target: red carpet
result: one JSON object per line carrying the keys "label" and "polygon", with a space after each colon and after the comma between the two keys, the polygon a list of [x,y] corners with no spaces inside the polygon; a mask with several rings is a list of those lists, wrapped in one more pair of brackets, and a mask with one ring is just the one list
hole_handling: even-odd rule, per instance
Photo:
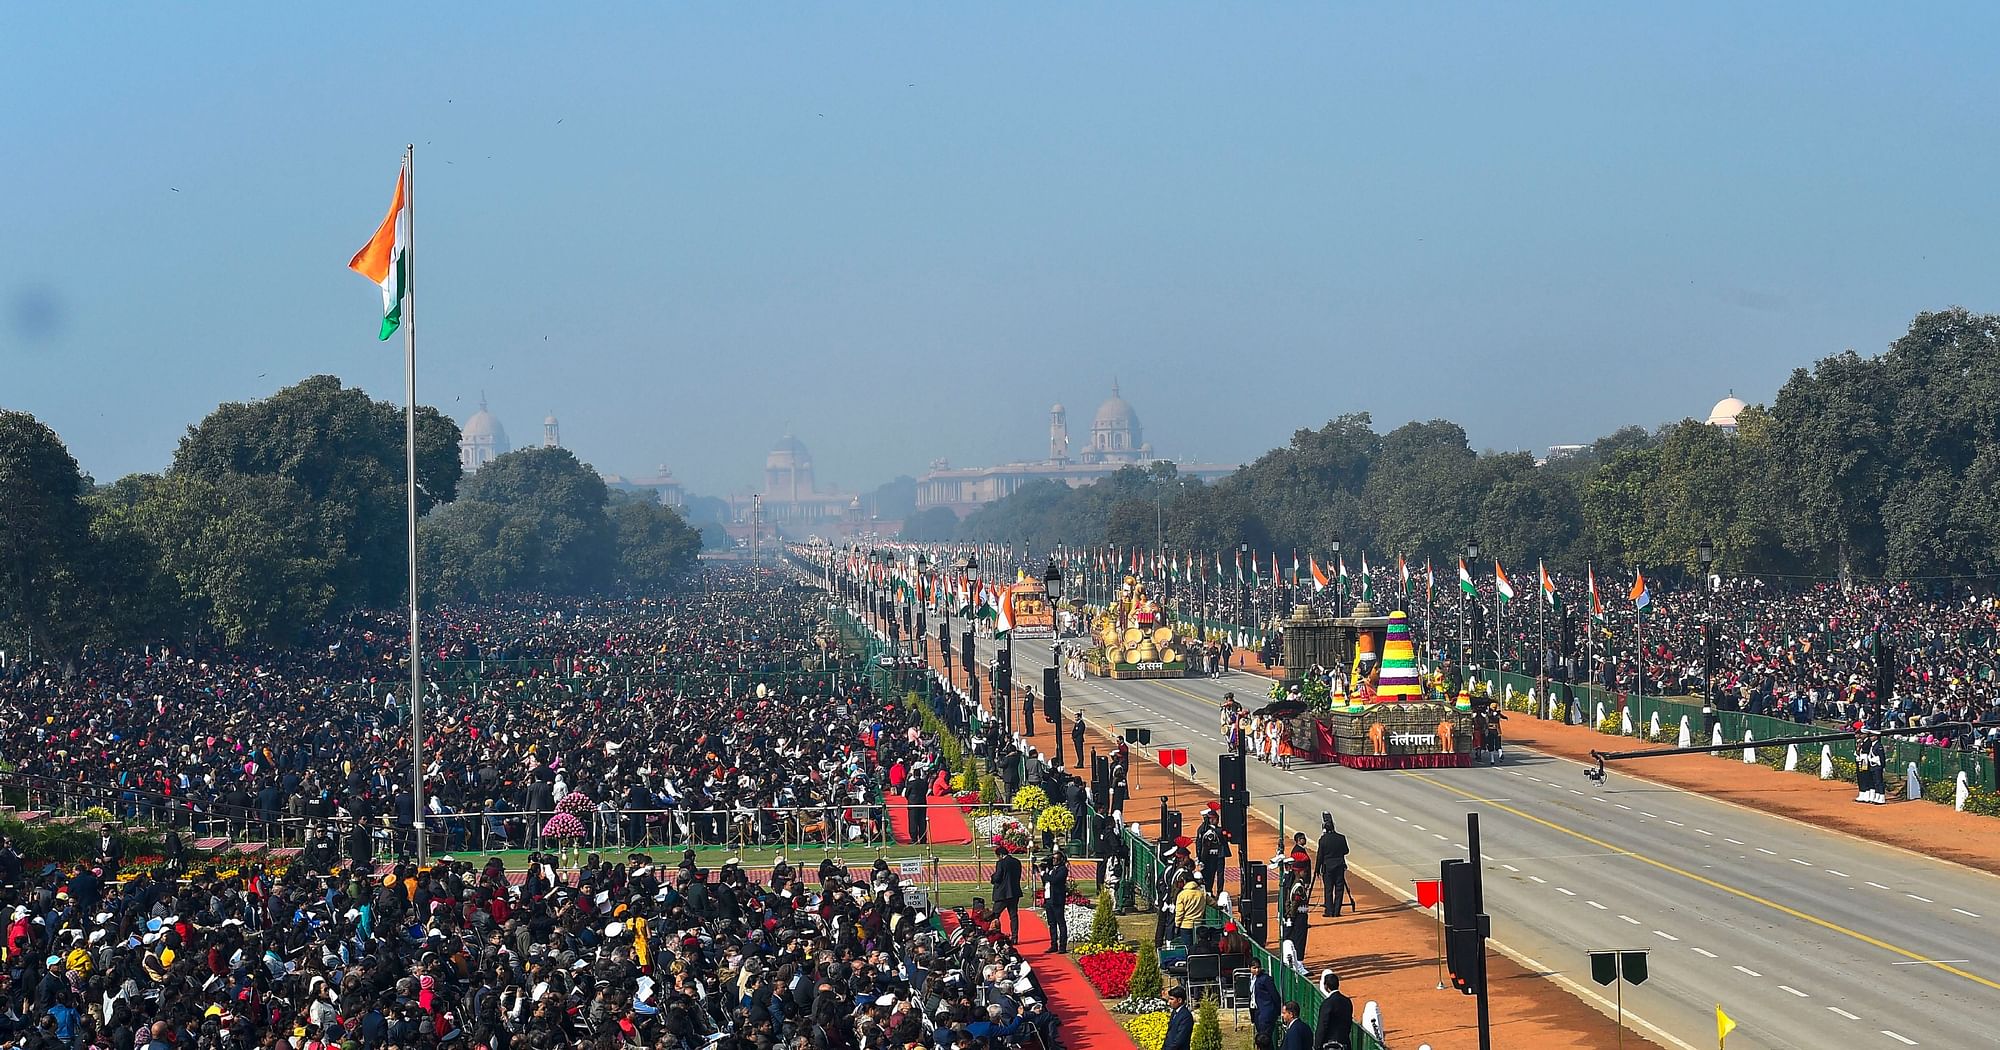
{"label": "red carpet", "polygon": [[1024,906],[1020,913],[1023,936],[1016,941],[1021,953],[1030,963],[1048,999],[1048,1008],[1061,1019],[1060,1038],[1065,1050],[1106,1050],[1132,1047],[1132,1039],[1109,1011],[1071,958],[1050,953],[1048,928],[1037,910]]}
{"label": "red carpet", "polygon": [[[972,843],[972,832],[958,804],[950,796],[933,796],[928,799],[927,837],[930,844],[943,845],[962,845]],[[911,842],[909,806],[901,795],[892,792],[884,795],[892,830],[896,842],[906,844]]]}

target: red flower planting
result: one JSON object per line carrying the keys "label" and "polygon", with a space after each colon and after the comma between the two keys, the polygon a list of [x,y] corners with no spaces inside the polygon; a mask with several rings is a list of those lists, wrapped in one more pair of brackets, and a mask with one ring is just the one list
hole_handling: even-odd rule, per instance
{"label": "red flower planting", "polygon": [[1098,952],[1079,959],[1082,972],[1102,997],[1116,999],[1126,997],[1136,965],[1136,954],[1129,951]]}

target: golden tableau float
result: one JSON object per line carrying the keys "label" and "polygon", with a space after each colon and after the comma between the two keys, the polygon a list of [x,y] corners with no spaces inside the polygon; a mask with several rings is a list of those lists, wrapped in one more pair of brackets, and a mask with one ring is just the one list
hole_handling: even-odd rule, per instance
{"label": "golden tableau float", "polygon": [[1096,619],[1091,629],[1095,643],[1086,661],[1090,673],[1115,679],[1176,678],[1187,675],[1187,654],[1197,642],[1180,636],[1161,607],[1150,595],[1144,583],[1128,575],[1120,586],[1118,599]]}

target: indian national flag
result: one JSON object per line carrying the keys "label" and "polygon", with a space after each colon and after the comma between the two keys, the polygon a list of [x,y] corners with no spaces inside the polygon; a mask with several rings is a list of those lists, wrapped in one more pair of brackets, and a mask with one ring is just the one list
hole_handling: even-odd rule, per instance
{"label": "indian national flag", "polygon": [[1542,596],[1546,603],[1553,607],[1560,607],[1560,602],[1556,587],[1544,564],[1538,561],[1538,566]]}
{"label": "indian national flag", "polygon": [[1595,621],[1603,621],[1605,617],[1603,605],[1594,578],[1594,568],[1588,568],[1587,573],[1587,584],[1589,596],[1591,618]]}
{"label": "indian national flag", "polygon": [[996,636],[1006,634],[1012,630],[1015,616],[1013,588],[1009,587],[1000,592],[997,607],[997,614],[995,628]]}
{"label": "indian national flag", "polygon": [[385,341],[400,327],[407,284],[407,232],[405,220],[406,204],[405,192],[406,172],[399,171],[389,211],[367,244],[352,257],[349,268],[375,282],[383,291],[384,313],[378,338]]}
{"label": "indian national flag", "polygon": [[1401,592],[1407,595],[1411,589],[1411,574],[1404,556],[1399,554],[1397,559],[1398,565],[1398,570]]}
{"label": "indian national flag", "polygon": [[1316,561],[1316,556],[1309,555],[1309,568],[1315,592],[1323,591],[1329,585],[1329,580],[1325,573]]}
{"label": "indian national flag", "polygon": [[1459,584],[1463,593],[1469,596],[1477,596],[1477,588],[1462,557],[1458,562],[1459,578]]}
{"label": "indian national flag", "polygon": [[1501,602],[1511,602],[1515,597],[1515,592],[1500,563],[1496,559],[1495,566],[1495,582],[1496,594]]}

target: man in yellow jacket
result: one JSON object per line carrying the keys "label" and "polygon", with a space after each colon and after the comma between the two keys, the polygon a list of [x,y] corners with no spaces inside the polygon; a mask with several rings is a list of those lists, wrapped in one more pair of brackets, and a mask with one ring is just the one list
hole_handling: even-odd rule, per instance
{"label": "man in yellow jacket", "polygon": [[1212,900],[1197,880],[1188,880],[1175,900],[1175,914],[1178,939],[1183,947],[1191,949],[1195,930],[1202,922]]}

